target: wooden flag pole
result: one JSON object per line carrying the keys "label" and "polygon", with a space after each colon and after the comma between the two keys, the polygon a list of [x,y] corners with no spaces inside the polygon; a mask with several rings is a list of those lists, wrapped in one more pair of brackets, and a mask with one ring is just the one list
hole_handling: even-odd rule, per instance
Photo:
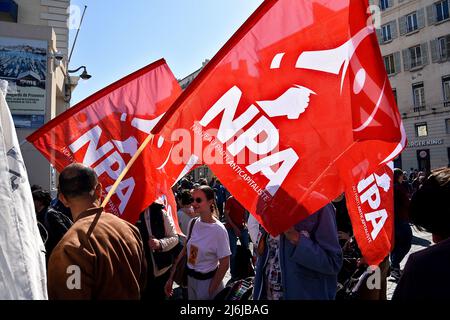
{"label": "wooden flag pole", "polygon": [[[150,133],[133,156],[119,176],[103,201],[100,207],[104,208],[107,204],[116,190],[118,186],[128,172],[131,167],[142,152],[143,150],[148,144],[153,139],[154,135]],[[96,215],[87,233],[88,239],[92,233],[94,228],[98,221],[102,212],[103,211],[99,211]]]}
{"label": "wooden flag pole", "polygon": [[131,167],[139,156],[143,150],[148,144],[151,140],[153,140],[154,135],[150,133],[128,163],[115,182],[105,198],[101,206],[105,207],[116,190],[118,186],[128,172]]}

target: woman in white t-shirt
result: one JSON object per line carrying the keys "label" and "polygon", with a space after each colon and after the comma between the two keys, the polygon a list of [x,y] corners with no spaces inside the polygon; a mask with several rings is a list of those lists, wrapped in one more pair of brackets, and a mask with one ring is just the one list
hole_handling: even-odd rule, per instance
{"label": "woman in white t-shirt", "polygon": [[[175,266],[182,257],[187,254],[188,286],[188,300],[210,300],[214,298],[216,294],[224,288],[223,279],[229,267],[231,253],[229,243],[228,234],[223,224],[217,219],[218,215],[214,191],[210,186],[200,186],[194,190],[192,194],[194,201],[193,205],[195,212],[201,216],[192,220],[189,226],[188,232],[192,229],[192,235],[187,234],[189,241],[178,257]],[[173,277],[175,270],[173,266],[170,277],[166,284],[165,291],[168,296],[172,295]]]}

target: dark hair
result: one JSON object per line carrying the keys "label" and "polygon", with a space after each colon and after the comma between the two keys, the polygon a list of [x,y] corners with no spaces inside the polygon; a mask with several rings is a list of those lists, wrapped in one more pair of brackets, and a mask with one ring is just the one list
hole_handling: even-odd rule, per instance
{"label": "dark hair", "polygon": [[32,193],[33,200],[41,202],[42,205],[46,207],[48,207],[50,204],[52,199],[50,194],[48,191],[40,189],[36,189],[38,190],[34,190]]}
{"label": "dark hair", "polygon": [[192,185],[189,180],[188,180],[185,178],[184,177],[181,181],[180,185],[181,189],[190,189]]}
{"label": "dark hair", "polygon": [[61,171],[59,178],[59,192],[67,198],[71,198],[89,195],[95,188],[98,182],[96,174],[94,170],[82,164],[79,163],[75,163],[68,166]]}
{"label": "dark hair", "polygon": [[196,190],[200,190],[204,193],[207,200],[213,200],[213,203],[211,207],[211,212],[213,212],[213,216],[217,219],[219,218],[219,215],[217,207],[215,193],[214,189],[207,185],[201,185],[193,189]]}
{"label": "dark hair", "polygon": [[37,190],[43,190],[43,189],[40,185],[34,184],[31,186],[31,191],[33,192]]}
{"label": "dark hair", "polygon": [[188,205],[192,203],[193,202],[193,198],[191,194],[190,190],[181,190],[181,192],[177,194],[177,197],[180,201],[182,205]]}
{"label": "dark hair", "polygon": [[394,183],[398,183],[399,176],[400,177],[404,175],[403,170],[399,168],[395,168],[394,171]]}
{"label": "dark hair", "polygon": [[198,180],[198,182],[199,184],[204,186],[208,186],[208,183],[206,178],[202,178]]}
{"label": "dark hair", "polygon": [[410,212],[410,218],[412,223],[418,227],[444,238],[450,237],[450,206],[449,202],[450,196],[450,168],[438,168],[440,169],[433,170],[430,175],[423,183],[421,188],[415,192],[411,199]]}

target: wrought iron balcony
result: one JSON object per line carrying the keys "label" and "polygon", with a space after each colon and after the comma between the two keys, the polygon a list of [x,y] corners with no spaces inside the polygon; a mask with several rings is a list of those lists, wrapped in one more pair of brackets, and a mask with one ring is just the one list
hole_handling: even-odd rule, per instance
{"label": "wrought iron balcony", "polygon": [[424,105],[420,106],[414,106],[413,111],[416,112],[424,111],[426,110],[426,106]]}

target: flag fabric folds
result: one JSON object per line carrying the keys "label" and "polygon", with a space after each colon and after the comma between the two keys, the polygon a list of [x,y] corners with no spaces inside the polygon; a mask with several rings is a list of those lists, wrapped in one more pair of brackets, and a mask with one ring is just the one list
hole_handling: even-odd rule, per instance
{"label": "flag fabric folds", "polygon": [[[278,234],[319,209],[356,183],[373,174],[398,155],[403,148],[406,140],[400,117],[384,66],[371,17],[368,13],[368,2],[359,0],[282,0],[268,0],[263,3],[208,64],[165,114],[152,132],[173,139],[173,132],[182,129],[189,130],[193,139],[200,142],[202,148],[193,148],[193,153],[200,163],[206,163],[226,187],[258,220],[271,234]],[[374,235],[372,223],[366,223],[369,233]]]}
{"label": "flag fabric folds", "polygon": [[347,207],[349,212],[355,237],[362,254],[370,265],[378,266],[393,248],[394,231],[393,170],[393,161],[379,167],[370,174],[363,178],[356,181],[350,176],[345,190]]}
{"label": "flag fabric folds", "polygon": [[[21,152],[12,118],[5,99],[6,91],[0,90],[0,218],[0,299],[14,300],[21,299],[32,300],[47,299],[45,249],[38,228],[32,195],[27,173]],[[0,89],[5,82],[0,79]]]}
{"label": "flag fabric folds", "polygon": [[[114,183],[151,130],[174,100],[179,96],[181,89],[165,61],[161,59],[133,73],[101,90],[60,115],[27,138],[59,171],[71,163],[80,162],[93,168],[97,174],[106,194]],[[105,210],[133,223],[137,222],[138,215],[157,198],[164,197],[166,206],[172,206],[171,210],[176,223],[176,207],[173,197],[167,197],[173,184],[183,168],[181,164],[176,166],[169,158],[173,146],[161,137],[155,136],[136,161],[120,183]]]}

